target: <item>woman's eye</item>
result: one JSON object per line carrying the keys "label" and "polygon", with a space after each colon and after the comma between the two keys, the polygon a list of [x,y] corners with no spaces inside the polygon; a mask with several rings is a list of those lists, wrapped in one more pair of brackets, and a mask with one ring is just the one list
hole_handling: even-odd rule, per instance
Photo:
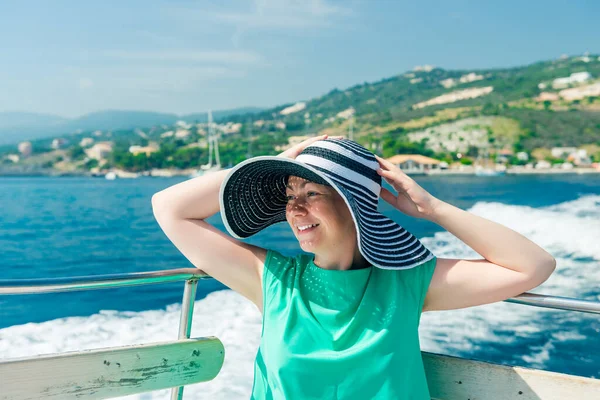
{"label": "woman's eye", "polygon": [[294,198],[294,196],[292,195],[287,195],[286,197],[287,201],[293,200]]}
{"label": "woman's eye", "polygon": [[313,192],[309,192],[308,191],[307,196],[311,197],[314,196],[315,196],[319,193]]}

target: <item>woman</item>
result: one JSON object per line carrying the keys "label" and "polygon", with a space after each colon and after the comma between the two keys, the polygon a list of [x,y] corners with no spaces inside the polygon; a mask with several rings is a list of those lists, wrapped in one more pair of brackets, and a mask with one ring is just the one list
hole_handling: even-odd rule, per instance
{"label": "woman", "polygon": [[[503,300],[538,286],[548,278],[555,268],[554,258],[532,242],[510,229],[459,209],[432,196],[398,168],[352,141],[321,136],[307,140],[276,157],[259,157],[243,162],[231,170],[218,172],[176,185],[156,194],[152,199],[155,215],[164,232],[193,264],[254,303],[263,314],[263,329],[260,347],[256,358],[252,399],[430,399],[417,337],[421,312],[469,307]],[[438,259],[412,235],[376,210],[379,196],[403,213],[434,222],[453,234],[485,258],[480,260]],[[236,239],[248,237],[270,225],[284,220],[288,222],[304,251],[315,255],[285,257],[277,252],[242,243]],[[233,239],[204,221],[219,211]],[[382,177],[399,193],[394,194],[380,186]]]}

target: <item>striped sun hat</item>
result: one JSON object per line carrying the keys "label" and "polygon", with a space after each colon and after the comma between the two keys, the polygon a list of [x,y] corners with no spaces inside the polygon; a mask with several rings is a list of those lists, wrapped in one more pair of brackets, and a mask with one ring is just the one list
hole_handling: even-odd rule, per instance
{"label": "striped sun hat", "polygon": [[286,221],[286,185],[289,176],[298,176],[313,182],[333,187],[342,197],[349,208],[356,228],[359,251],[370,264],[383,269],[408,269],[424,263],[433,258],[433,254],[413,235],[377,210],[381,186],[381,176],[376,172],[380,165],[374,155],[361,145],[346,139],[324,139],[307,146],[295,159],[267,156],[251,158],[235,166],[224,179],[220,189],[220,204],[223,221],[229,233],[239,239],[247,238],[275,223]]}

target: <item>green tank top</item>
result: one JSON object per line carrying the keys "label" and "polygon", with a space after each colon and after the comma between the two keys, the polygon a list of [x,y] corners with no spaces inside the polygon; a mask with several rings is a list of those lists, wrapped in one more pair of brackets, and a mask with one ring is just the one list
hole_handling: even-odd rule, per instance
{"label": "green tank top", "polygon": [[385,270],[374,267],[356,270],[343,271],[322,269],[314,264],[312,255],[299,255],[295,257],[286,257],[277,252],[268,250],[263,275],[263,293],[264,305],[261,341],[254,366],[254,381],[251,399],[354,399],[358,400],[377,399],[430,399],[419,346],[418,327],[423,303],[436,263],[436,257],[414,268],[405,270]]}

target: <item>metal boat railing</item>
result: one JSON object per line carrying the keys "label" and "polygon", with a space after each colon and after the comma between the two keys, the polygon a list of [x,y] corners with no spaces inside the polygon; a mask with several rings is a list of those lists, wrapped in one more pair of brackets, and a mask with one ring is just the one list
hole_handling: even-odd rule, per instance
{"label": "metal boat railing", "polygon": [[[188,268],[160,271],[120,274],[72,277],[24,279],[0,280],[0,295],[17,295],[50,293],[112,288],[153,284],[158,284],[185,281],[180,319],[178,339],[190,339],[193,310],[198,281],[202,279],[213,279],[208,275],[198,269]],[[546,308],[600,314],[600,302],[539,294],[524,293],[515,297],[505,300],[508,302]],[[180,400],[183,395],[183,387],[172,388],[171,400]]]}

